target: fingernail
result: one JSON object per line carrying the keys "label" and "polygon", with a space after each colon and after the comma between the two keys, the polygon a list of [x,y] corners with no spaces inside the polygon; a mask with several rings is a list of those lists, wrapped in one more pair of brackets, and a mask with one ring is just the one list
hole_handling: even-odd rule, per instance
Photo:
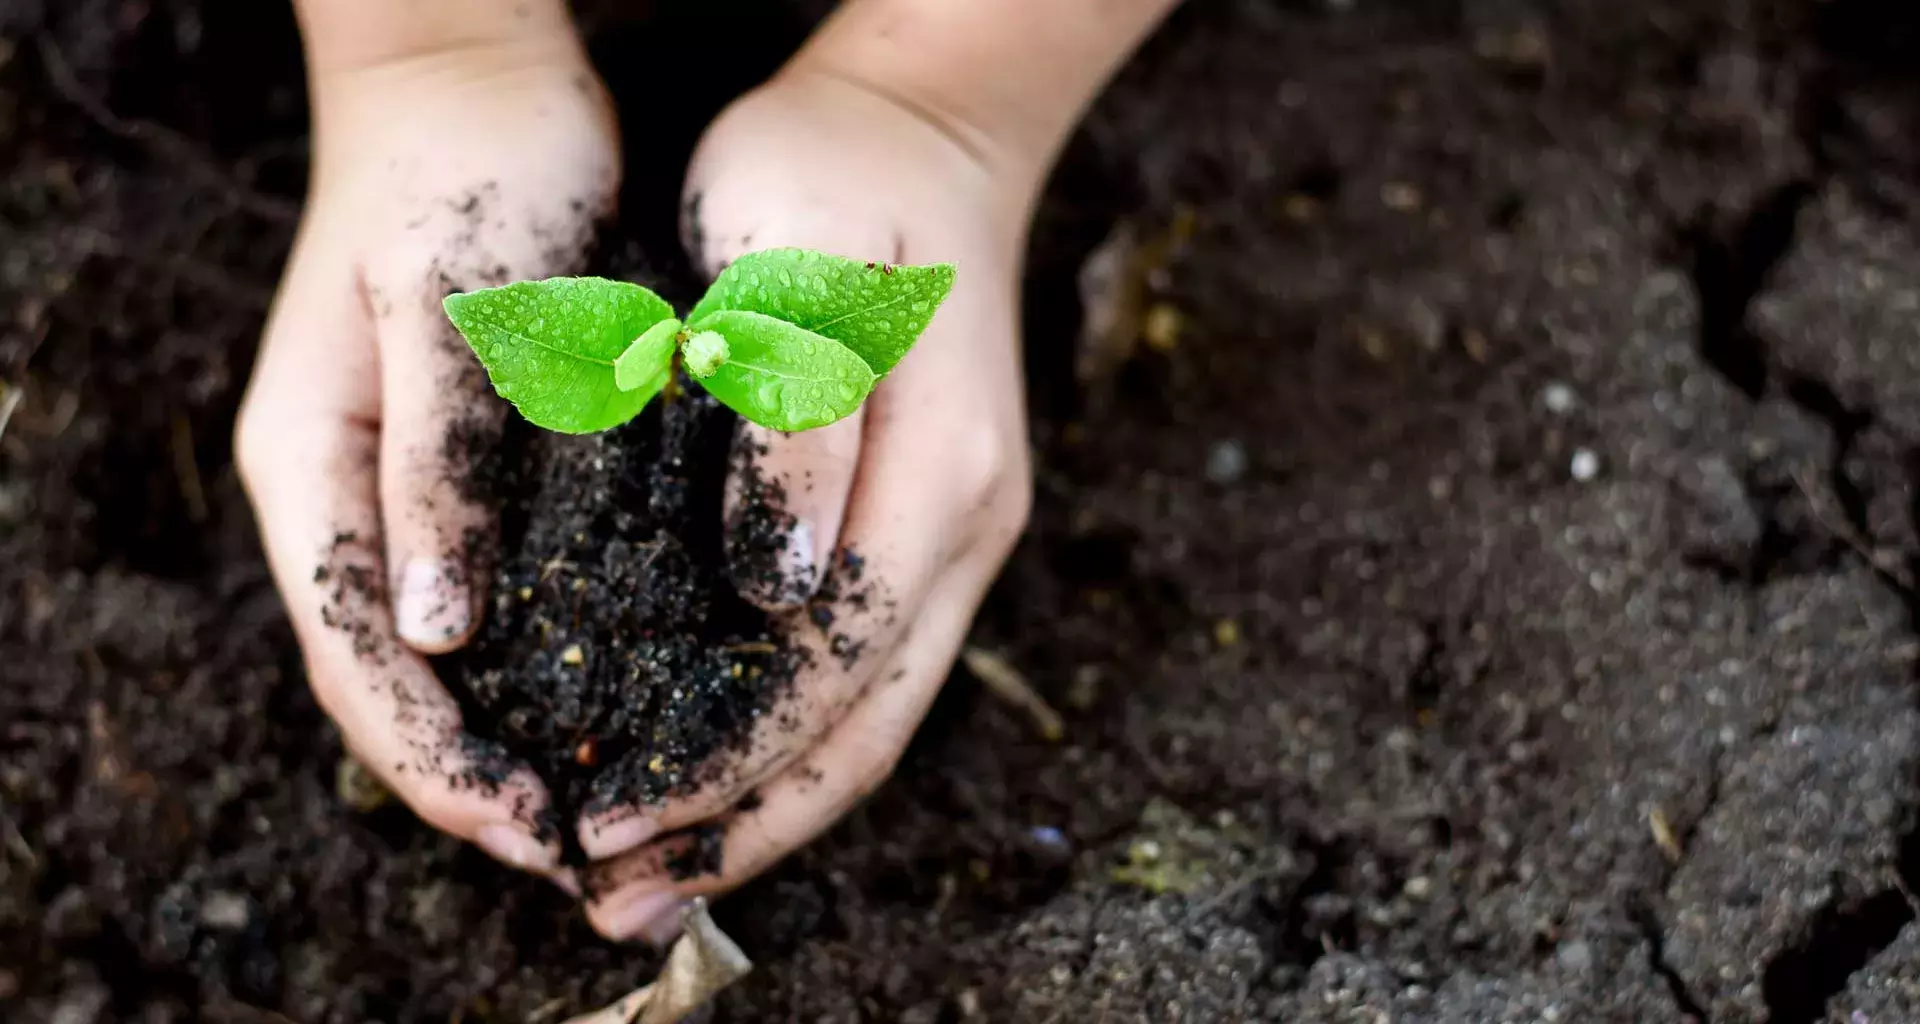
{"label": "fingernail", "polygon": [[465,634],[471,626],[472,609],[463,575],[453,564],[441,560],[415,558],[407,562],[402,573],[395,603],[396,630],[409,643],[425,646],[441,645]]}
{"label": "fingernail", "polygon": [[494,824],[483,827],[476,837],[476,843],[497,859],[514,867],[530,871],[549,871],[558,865],[558,857],[553,848],[539,841],[526,832],[508,825]]}
{"label": "fingernail", "polygon": [[547,876],[555,886],[567,894],[577,899],[581,897],[582,891],[577,875],[571,868],[562,868]]}
{"label": "fingernail", "polygon": [[642,845],[660,833],[660,827],[657,821],[642,815],[634,815],[617,820],[600,824],[587,824],[581,830],[581,847],[590,859],[599,860],[625,853]]}
{"label": "fingernail", "polygon": [[684,900],[671,891],[656,891],[642,894],[623,903],[610,907],[601,916],[602,931],[619,938],[639,938],[656,945],[662,945],[677,935],[680,924],[679,919]]}

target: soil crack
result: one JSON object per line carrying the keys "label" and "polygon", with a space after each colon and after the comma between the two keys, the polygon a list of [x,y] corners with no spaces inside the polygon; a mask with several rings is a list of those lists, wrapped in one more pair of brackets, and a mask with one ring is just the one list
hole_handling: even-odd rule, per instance
{"label": "soil crack", "polygon": [[1650,906],[1640,904],[1629,909],[1629,916],[1647,947],[1650,964],[1655,974],[1662,979],[1676,1005],[1686,1017],[1701,1024],[1709,1024],[1711,1017],[1707,1010],[1693,994],[1686,981],[1666,958],[1664,926]]}
{"label": "soil crack", "polygon": [[[1825,428],[1830,438],[1822,465],[1792,474],[1821,529],[1861,559],[1906,608],[1910,626],[1920,632],[1920,593],[1914,582],[1920,551],[1894,563],[1879,556],[1869,513],[1871,489],[1847,469],[1862,436],[1883,422],[1870,405],[1851,405],[1827,379],[1782,363],[1749,321],[1750,310],[1774,270],[1792,251],[1798,215],[1823,185],[1823,178],[1796,177],[1771,187],[1736,217],[1723,218],[1708,210],[1677,232],[1689,254],[1690,273],[1699,303],[1698,354],[1709,367],[1754,402],[1763,401],[1771,391]],[[1769,957],[1761,974],[1762,997],[1775,1024],[1812,1024],[1824,1015],[1828,1003],[1915,919],[1916,909],[1905,894],[1920,865],[1920,825],[1901,836],[1901,883],[1863,898],[1835,900],[1817,913],[1800,940]],[[1630,911],[1649,947],[1654,967],[1684,1011],[1704,1022],[1709,1016],[1665,955],[1663,930],[1649,905]],[[1768,573],[1764,549],[1744,573],[1750,586],[1764,583]],[[1779,528],[1775,500],[1758,509],[1770,531]],[[1911,486],[1920,486],[1920,452],[1904,467]],[[1908,515],[1920,527],[1920,496],[1916,496]],[[1759,497],[1748,480],[1749,501]]]}
{"label": "soil crack", "polygon": [[1698,353],[1709,366],[1751,399],[1760,400],[1767,391],[1771,371],[1768,348],[1749,323],[1749,312],[1772,272],[1792,248],[1799,212],[1818,190],[1816,181],[1806,178],[1792,178],[1768,190],[1727,225],[1711,209],[1699,212],[1677,232],[1684,250],[1689,253],[1688,268],[1699,302]]}
{"label": "soil crack", "polygon": [[1769,959],[1762,974],[1762,994],[1773,1024],[1812,1024],[1822,1018],[1829,1000],[1844,989],[1851,978],[1896,939],[1902,929],[1915,918],[1913,909],[1898,889],[1887,889],[1850,906],[1838,902],[1825,907],[1810,926],[1803,941]]}

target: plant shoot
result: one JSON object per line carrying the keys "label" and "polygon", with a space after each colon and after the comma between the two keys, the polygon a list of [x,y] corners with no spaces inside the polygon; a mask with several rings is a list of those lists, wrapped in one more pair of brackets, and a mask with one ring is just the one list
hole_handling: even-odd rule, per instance
{"label": "plant shoot", "polygon": [[787,433],[817,428],[851,415],[914,344],[954,285],[953,265],[898,266],[863,262],[806,250],[776,249],[744,255],[724,269],[683,322],[660,296],[639,285],[591,277],[525,281],[447,297],[444,310],[483,364],[496,391],[534,424],[561,433],[588,433],[610,429],[631,420],[668,385],[678,366],[721,402],[752,422]]}

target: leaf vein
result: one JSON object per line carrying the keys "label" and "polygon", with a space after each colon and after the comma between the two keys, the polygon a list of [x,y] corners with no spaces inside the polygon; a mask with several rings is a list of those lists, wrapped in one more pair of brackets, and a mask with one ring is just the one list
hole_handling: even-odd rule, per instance
{"label": "leaf vein", "polygon": [[885,309],[903,302],[912,297],[913,290],[903,292],[890,300],[857,310],[850,311],[832,319],[816,325],[799,325],[820,334],[824,329],[853,318],[870,314]]}
{"label": "leaf vein", "polygon": [[785,372],[740,358],[731,358],[727,363],[749,372],[755,372],[782,379],[811,383],[820,383],[843,380],[843,375],[804,376],[799,374]]}
{"label": "leaf vein", "polygon": [[500,323],[476,317],[474,320],[476,325],[490,329],[508,337],[545,350],[579,361],[611,368],[614,364],[612,360],[600,360],[576,352],[572,352],[515,331]]}

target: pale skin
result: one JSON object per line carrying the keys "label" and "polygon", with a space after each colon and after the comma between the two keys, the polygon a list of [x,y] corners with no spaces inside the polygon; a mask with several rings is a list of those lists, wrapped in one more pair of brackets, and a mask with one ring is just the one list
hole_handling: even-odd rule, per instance
{"label": "pale skin", "polygon": [[[654,806],[619,808],[576,823],[595,876],[587,917],[609,938],[670,939],[683,900],[733,889],[814,837],[886,778],[947,674],[981,598],[1025,525],[1031,491],[1019,358],[1018,287],[1028,221],[1044,176],[1087,101],[1177,0],[848,0],[782,71],[726,110],[706,132],[687,175],[685,232],[709,274],[743,251],[795,245],[873,261],[957,263],[957,287],[920,342],[855,416],[822,430],[787,436],[743,425],[765,449],[758,468],[789,486],[791,587],[749,596],[784,616],[840,547],[860,551],[891,612],[863,624],[867,652],[850,668],[824,656],[794,686],[795,728],[766,731],[714,785]],[[609,211],[621,175],[614,119],[559,0],[296,0],[308,55],[316,144],[312,190],[237,428],[236,455],[317,696],[356,755],[423,819],[511,864],[578,889],[556,843],[532,824],[548,795],[530,771],[516,772],[496,790],[460,785],[459,712],[423,658],[465,644],[480,617],[489,566],[472,564],[492,515],[460,482],[465,467],[447,434],[486,439],[507,414],[437,308],[446,291],[580,271],[594,220]],[[660,867],[681,829],[710,821],[723,827],[720,872],[676,881]],[[388,586],[342,586],[357,571]]]}

